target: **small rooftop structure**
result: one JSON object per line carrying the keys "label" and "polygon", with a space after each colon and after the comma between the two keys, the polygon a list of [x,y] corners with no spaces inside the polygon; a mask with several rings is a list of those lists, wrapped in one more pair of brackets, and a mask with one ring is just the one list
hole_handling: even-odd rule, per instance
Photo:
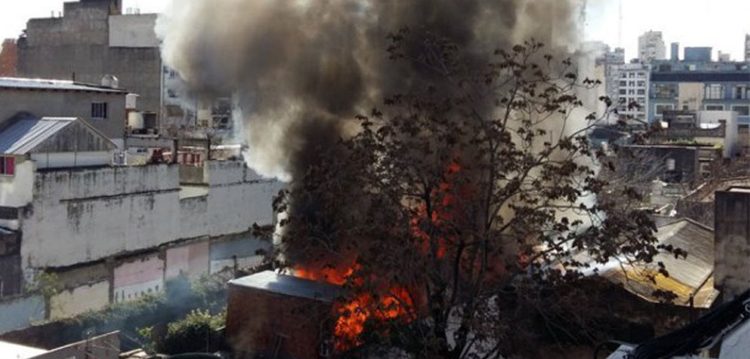
{"label": "small rooftop structure", "polygon": [[226,326],[226,338],[233,348],[236,356],[246,358],[263,356],[281,358],[314,359],[330,356],[332,349],[334,319],[332,314],[335,306],[334,301],[339,294],[340,288],[329,284],[299,278],[268,271],[229,281]]}
{"label": "small rooftop structure", "polygon": [[68,91],[91,92],[122,94],[127,92],[120,89],[92,84],[83,83],[67,80],[36,79],[24,78],[20,78],[0,77],[0,89],[16,89],[33,90],[56,91]]}

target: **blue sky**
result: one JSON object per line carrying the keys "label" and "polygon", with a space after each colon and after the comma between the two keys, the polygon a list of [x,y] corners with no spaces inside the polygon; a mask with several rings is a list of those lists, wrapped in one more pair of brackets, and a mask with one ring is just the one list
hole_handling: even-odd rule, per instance
{"label": "blue sky", "polygon": [[[636,54],[638,36],[644,32],[652,29],[663,31],[669,49],[669,42],[678,41],[683,46],[713,46],[715,51],[720,50],[731,53],[734,59],[742,58],[744,50],[744,34],[750,32],[750,1],[744,0],[587,0],[589,5],[586,32],[586,40],[601,40],[613,46],[621,45],[626,48],[626,54],[629,59]],[[21,2],[13,2],[6,0],[0,3],[0,38],[16,37],[24,27],[28,18],[37,17],[49,17],[52,11],[62,11],[63,0],[32,0]],[[165,8],[169,0],[124,0],[124,7],[138,7],[143,12],[157,12]],[[622,1],[623,18],[622,29],[622,43],[619,42],[619,6]]]}

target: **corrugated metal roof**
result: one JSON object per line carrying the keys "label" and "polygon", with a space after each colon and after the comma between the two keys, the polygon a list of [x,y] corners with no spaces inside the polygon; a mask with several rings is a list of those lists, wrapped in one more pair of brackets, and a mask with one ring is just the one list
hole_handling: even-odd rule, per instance
{"label": "corrugated metal roof", "polygon": [[75,122],[77,118],[51,118],[53,117],[37,118],[28,116],[18,120],[0,133],[0,153],[16,155],[23,155],[28,153],[36,147],[69,125]]}
{"label": "corrugated metal roof", "polygon": [[0,77],[0,88],[14,89],[47,90],[70,91],[100,92],[104,93],[123,94],[127,92],[123,90],[105,87],[92,84],[78,83],[78,82],[62,80],[38,79],[20,78]]}
{"label": "corrugated metal roof", "polygon": [[[654,291],[658,290],[669,291],[676,295],[675,303],[681,305],[708,309],[719,294],[713,287],[714,255],[714,235],[713,230],[689,219],[681,219],[659,227],[655,235],[659,245],[670,246],[687,251],[687,258],[675,258],[675,256],[665,252],[658,254],[652,264],[639,264],[634,266],[626,265],[610,268],[601,274],[613,281],[620,283],[629,291],[647,300],[657,302],[659,298],[654,297]],[[658,269],[655,264],[660,262],[664,263],[670,277],[658,274]],[[649,277],[655,275],[654,281]]]}
{"label": "corrugated metal roof", "polygon": [[332,302],[339,294],[340,288],[329,284],[317,282],[286,275],[282,275],[272,271],[266,271],[230,281],[230,285],[256,289],[272,293],[295,297],[305,298],[327,302]]}

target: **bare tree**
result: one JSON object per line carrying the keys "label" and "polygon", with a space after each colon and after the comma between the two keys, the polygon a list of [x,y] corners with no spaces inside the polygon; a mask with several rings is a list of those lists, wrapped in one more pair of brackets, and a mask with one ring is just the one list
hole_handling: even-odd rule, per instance
{"label": "bare tree", "polygon": [[[337,323],[337,349],[342,352],[370,344],[396,348],[421,358],[496,358],[534,352],[528,344],[551,333],[572,340],[594,339],[586,331],[585,307],[574,313],[562,311],[576,301],[564,296],[593,266],[617,259],[623,261],[650,261],[658,251],[649,214],[640,209],[641,192],[625,183],[611,186],[597,174],[605,155],[592,149],[586,135],[600,117],[586,110],[578,94],[599,85],[597,81],[580,77],[573,61],[545,54],[543,44],[533,41],[477,59],[451,43],[435,37],[419,37],[406,30],[392,36],[390,51],[395,66],[407,60],[429,74],[420,91],[388,95],[382,108],[360,117],[353,136],[342,139],[339,146],[319,154],[320,160],[277,201],[277,210],[288,215],[282,222],[283,266],[316,273],[347,288]],[[419,54],[402,52],[404,42],[422,41]]]}

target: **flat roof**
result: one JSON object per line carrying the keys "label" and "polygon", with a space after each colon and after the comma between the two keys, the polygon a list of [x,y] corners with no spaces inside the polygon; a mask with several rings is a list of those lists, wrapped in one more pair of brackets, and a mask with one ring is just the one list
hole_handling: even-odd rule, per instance
{"label": "flat roof", "polygon": [[311,299],[326,302],[332,302],[340,293],[340,287],[325,283],[318,282],[287,275],[280,274],[273,271],[266,271],[229,281],[229,285],[254,289],[276,294]]}
{"label": "flat roof", "polygon": [[17,89],[40,90],[65,91],[94,92],[114,94],[127,94],[125,90],[84,83],[77,82],[66,80],[38,79],[24,78],[0,77],[0,89]]}
{"label": "flat roof", "polygon": [[742,193],[750,193],[750,187],[733,187],[729,189],[729,192]]}

